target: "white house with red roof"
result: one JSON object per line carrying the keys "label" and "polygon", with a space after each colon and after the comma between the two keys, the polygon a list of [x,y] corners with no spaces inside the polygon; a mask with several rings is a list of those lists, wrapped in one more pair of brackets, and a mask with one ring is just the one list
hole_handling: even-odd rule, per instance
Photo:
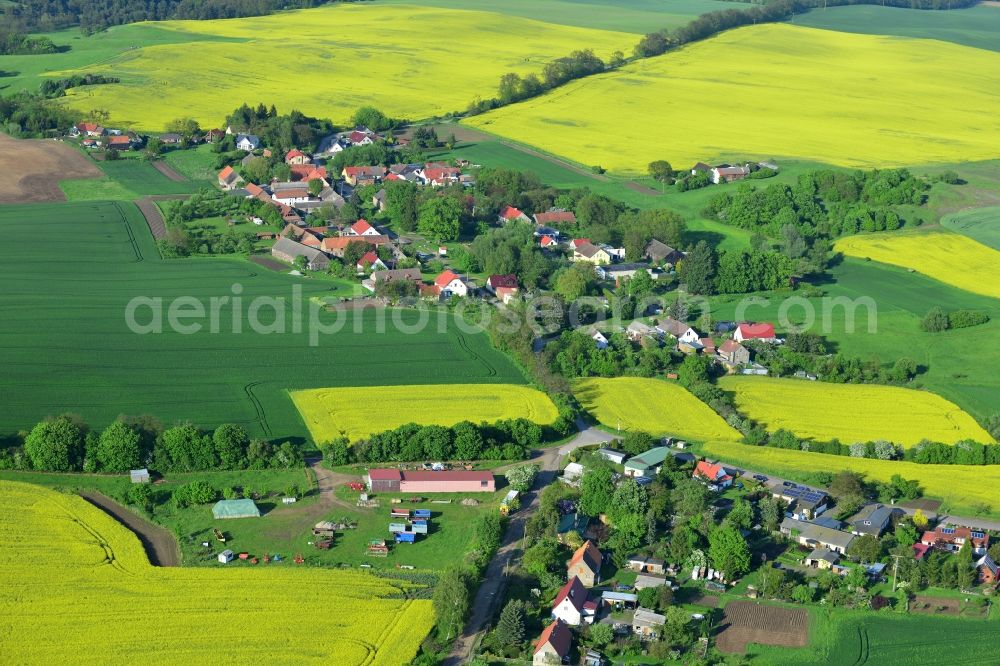
{"label": "white house with red roof", "polygon": [[989,547],[990,536],[983,530],[978,530],[962,526],[940,525],[933,531],[925,531],[921,539],[921,543],[929,547],[947,551],[957,552],[967,541],[971,541],[971,547],[974,554],[979,555],[984,555]]}
{"label": "white house with red roof", "polygon": [[548,248],[557,247],[559,243],[556,239],[548,235],[543,235],[540,239],[539,243],[541,248]]}
{"label": "white house with red roof", "polygon": [[441,273],[435,280],[434,287],[437,294],[444,297],[455,296],[459,296],[464,297],[468,295],[469,288],[466,282],[457,274],[449,269]]}
{"label": "white house with red roof", "polygon": [[575,250],[585,245],[591,244],[590,240],[586,238],[575,238],[570,241],[570,245],[571,249]]}
{"label": "white house with red roof", "polygon": [[733,339],[741,343],[748,340],[756,340],[769,343],[777,342],[774,325],[770,323],[749,323],[745,322],[738,325],[734,334]]}
{"label": "white house with red roof", "polygon": [[379,231],[365,220],[364,219],[360,219],[344,231],[344,235],[361,237],[370,236],[377,236],[381,235]]}
{"label": "white house with red roof", "polygon": [[243,181],[242,177],[230,166],[225,166],[218,174],[218,181],[221,188],[225,190],[232,190],[238,187]]}
{"label": "white house with red roof", "polygon": [[458,182],[462,174],[460,168],[440,163],[428,163],[419,174],[427,185],[438,187]]}
{"label": "white house with red roof", "polygon": [[356,265],[358,272],[366,272],[374,270],[387,270],[387,266],[382,262],[375,251],[367,251],[358,261]]}
{"label": "white house with red roof", "polygon": [[385,167],[381,166],[345,166],[342,170],[341,174],[344,180],[351,186],[373,184],[379,180],[385,175],[386,171]]}
{"label": "white house with red roof", "polygon": [[712,463],[702,460],[697,463],[693,473],[692,478],[706,483],[710,490],[716,491],[728,488],[733,484],[733,478],[719,463]]}
{"label": "white house with red roof", "polygon": [[597,605],[596,601],[588,603],[588,591],[578,577],[574,576],[560,589],[553,602],[552,616],[571,626],[579,626],[585,623],[592,623],[596,615]]}
{"label": "white house with red roof", "polygon": [[347,141],[353,146],[372,145],[379,136],[366,128],[359,128],[356,129],[346,136]]}
{"label": "white house with red roof", "polygon": [[505,304],[509,303],[517,294],[519,290],[518,280],[516,276],[511,273],[506,275],[491,275],[488,279],[486,285],[488,290],[493,293]]}
{"label": "white house with red roof", "polygon": [[99,137],[104,135],[106,131],[105,128],[97,123],[89,122],[81,122],[76,125],[76,129],[79,133],[89,137]]}
{"label": "white house with red roof", "polygon": [[569,628],[558,619],[543,630],[542,634],[535,643],[532,662],[534,666],[543,666],[555,664],[562,664],[569,656],[572,645],[572,634]]}
{"label": "white house with red roof", "polygon": [[500,211],[498,220],[500,223],[509,222],[517,220],[528,222],[530,219],[526,214],[517,208],[512,206],[506,206]]}

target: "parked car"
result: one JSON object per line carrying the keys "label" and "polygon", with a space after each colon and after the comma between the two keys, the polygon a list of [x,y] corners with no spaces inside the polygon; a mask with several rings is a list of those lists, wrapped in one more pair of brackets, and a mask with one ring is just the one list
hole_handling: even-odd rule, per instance
{"label": "parked car", "polygon": [[764,483],[768,481],[768,477],[764,475],[760,474],[755,474],[752,478],[757,481]]}

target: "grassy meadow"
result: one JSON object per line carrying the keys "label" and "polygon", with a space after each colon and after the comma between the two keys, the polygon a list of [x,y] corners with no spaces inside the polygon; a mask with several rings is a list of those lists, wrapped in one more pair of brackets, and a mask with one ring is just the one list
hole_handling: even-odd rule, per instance
{"label": "grassy meadow", "polygon": [[835,243],[834,249],[850,256],[877,261],[916,271],[947,284],[979,295],[1000,298],[1000,252],[967,236],[953,233],[922,232],[916,233],[866,234],[842,238]]}
{"label": "grassy meadow", "polygon": [[808,482],[811,474],[818,472],[836,473],[845,470],[863,473],[869,480],[888,482],[894,474],[918,481],[926,496],[944,500],[941,512],[953,512],[959,515],[973,515],[982,503],[991,507],[991,515],[1000,516],[1000,510],[995,489],[1000,482],[1000,466],[938,465],[926,465],[902,461],[888,461],[832,455],[794,450],[748,445],[730,441],[705,442],[700,450],[703,454],[750,470]]}
{"label": "grassy meadow", "polygon": [[[72,88],[63,103],[81,111],[108,109],[112,122],[148,130],[159,130],[178,116],[190,116],[212,127],[242,102],[274,104],[282,114],[294,109],[345,123],[359,106],[373,105],[396,117],[423,118],[465,109],[475,97],[493,95],[502,73],[540,71],[546,62],[586,46],[605,58],[616,50],[630,51],[637,41],[636,34],[545,23],[495,12],[374,3],[336,4],[318,8],[236,20],[168,21],[156,23],[158,30],[176,35],[172,43],[146,44],[144,30],[149,24],[135,24],[137,35],[132,47],[104,61],[83,65],[73,56],[57,71],[57,57],[49,76],[64,76],[82,71],[111,74],[123,80],[120,84]],[[0,69],[17,70],[17,64],[0,59]],[[291,75],[302,79],[290,84]]]}
{"label": "grassy meadow", "polygon": [[930,392],[882,385],[832,384],[822,382],[764,377],[730,376],[719,379],[719,387],[733,394],[735,405],[742,414],[762,424],[771,432],[781,429],[789,430],[801,438],[823,441],[837,439],[846,444],[884,439],[905,446],[914,445],[924,438],[949,444],[968,438],[987,444],[994,440],[973,418],[952,403]]}
{"label": "grassy meadow", "polygon": [[374,387],[347,387],[314,389],[291,392],[291,397],[310,432],[314,442],[328,442],[345,435],[352,441],[409,423],[449,426],[464,420],[476,423],[523,417],[542,425],[551,424],[558,416],[557,409],[548,396],[540,391],[524,386],[501,384],[442,384],[438,385],[405,385]]}
{"label": "grassy meadow", "polygon": [[[681,169],[701,160],[794,157],[845,166],[911,165],[994,158],[999,151],[991,139],[1000,129],[1000,54],[958,45],[903,38],[850,34],[779,24],[739,28],[666,55],[636,62],[616,71],[570,83],[549,94],[466,120],[468,124],[588,165],[600,165],[613,172],[643,173],[650,160],[665,159]],[[655,122],[621,123],[622,117],[655,118]]]}
{"label": "grassy meadow", "polygon": [[964,210],[941,218],[941,224],[946,228],[966,236],[990,248],[1000,251],[1000,207],[985,207],[976,209]]}
{"label": "grassy meadow", "polygon": [[[0,434],[25,430],[44,417],[70,411],[99,428],[122,414],[152,414],[168,425],[179,420],[210,427],[223,422],[240,423],[255,436],[306,438],[308,433],[286,391],[320,387],[425,383],[524,383],[524,377],[508,358],[493,349],[485,335],[462,334],[444,314],[444,333],[433,319],[426,329],[411,335],[393,324],[413,325],[419,318],[418,312],[370,310],[362,314],[319,312],[318,319],[329,331],[316,335],[316,346],[310,346],[310,302],[340,288],[340,284],[271,272],[235,256],[161,260],[141,214],[130,202],[0,206],[0,228],[6,240],[0,251],[0,306],[5,314],[0,359],[6,385],[14,388],[0,404]],[[235,325],[232,304],[220,302],[215,330],[207,318],[197,333],[186,334],[170,329],[167,308],[178,297],[191,297],[202,303],[207,313],[211,298],[231,297],[241,290],[241,326]],[[135,297],[162,299],[163,333],[137,334],[125,322],[126,305]],[[269,305],[261,305],[259,320],[270,333],[253,333],[247,323],[252,299],[284,297],[288,305],[278,317]],[[302,329],[293,329],[294,290],[301,290]],[[153,321],[153,307],[141,307],[135,319],[143,324]]]}
{"label": "grassy meadow", "polygon": [[621,377],[617,378],[591,378],[579,380],[574,387],[574,394],[584,408],[601,423],[612,428],[643,431],[655,435],[668,435],[701,441],[711,439],[739,439],[740,435],[710,408],[676,383],[646,378]]}
{"label": "grassy meadow", "polygon": [[[238,563],[223,569],[155,568],[150,565],[137,538],[108,515],[79,498],[28,484],[0,482],[0,531],[5,547],[0,554],[0,606],[6,618],[0,658],[5,663],[44,663],[58,661],[71,653],[76,663],[102,663],[133,660],[136,653],[156,654],[170,661],[200,662],[223,647],[230,659],[276,663],[328,662],[334,653],[338,664],[399,666],[410,662],[435,621],[431,601],[406,598],[406,584],[360,572],[295,567],[290,561],[262,565],[252,571]],[[39,636],[59,636],[59,641],[38,640]]]}
{"label": "grassy meadow", "polygon": [[889,35],[940,40],[977,48],[1000,51],[1000,41],[996,38],[1000,30],[1000,8],[982,4],[968,8],[943,11],[932,11],[873,5],[859,5],[836,7],[813,11],[793,17],[791,22],[797,25],[853,33]]}

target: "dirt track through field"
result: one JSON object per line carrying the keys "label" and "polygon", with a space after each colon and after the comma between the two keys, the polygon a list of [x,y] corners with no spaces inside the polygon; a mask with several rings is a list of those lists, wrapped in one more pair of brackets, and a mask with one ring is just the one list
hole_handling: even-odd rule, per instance
{"label": "dirt track through field", "polygon": [[38,140],[16,139],[0,132],[0,203],[27,203],[65,201],[65,196],[57,184],[62,180],[100,178],[105,174],[84,155],[70,146],[55,140]]}
{"label": "dirt track through field", "polygon": [[174,537],[169,531],[142,518],[121,505],[102,494],[93,491],[81,492],[81,497],[114,518],[135,534],[142,544],[150,561],[154,566],[171,567],[180,566],[180,556],[178,546]]}
{"label": "dirt track through field", "polygon": [[187,182],[187,178],[176,171],[166,162],[162,160],[156,160],[151,162],[152,166],[163,175],[170,180],[176,182]]}
{"label": "dirt track through field", "polygon": [[142,213],[146,221],[152,235],[156,240],[160,240],[166,237],[166,231],[165,222],[158,208],[150,197],[142,197],[134,202]]}

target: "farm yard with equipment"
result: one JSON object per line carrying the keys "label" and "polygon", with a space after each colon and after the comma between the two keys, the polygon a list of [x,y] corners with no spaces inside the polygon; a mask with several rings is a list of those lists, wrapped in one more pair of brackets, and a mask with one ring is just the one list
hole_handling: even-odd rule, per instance
{"label": "farm yard with equipment", "polygon": [[577,398],[599,422],[608,427],[623,430],[637,430],[659,435],[669,435],[697,440],[737,439],[741,436],[706,405],[676,383],[644,378],[592,378],[578,381],[574,390]]}
{"label": "farm yard with equipment", "polygon": [[839,440],[846,443],[886,440],[906,447],[914,445],[924,439],[951,444],[969,438],[982,443],[992,443],[993,439],[973,418],[952,403],[930,392],[889,386],[821,383],[798,380],[755,377],[727,377],[720,380],[720,386],[733,394],[736,407],[741,413],[762,424],[771,432],[783,428],[802,438],[823,441]]}
{"label": "farm yard with equipment", "polygon": [[[945,43],[844,33],[779,24],[738,28],[659,57],[637,61],[618,70],[568,84],[551,93],[466,120],[471,125],[585,165],[599,165],[612,172],[643,175],[649,162],[662,158],[681,168],[704,160],[733,159],[748,155],[774,159],[793,157],[844,166],[910,165],[995,158],[996,151],[985,138],[1000,131],[996,121],[984,121],[974,109],[997,108],[999,53]],[[655,112],[661,120],[658,124],[636,123],[623,127],[619,120],[623,113],[645,119]],[[741,67],[719,69],[716,65],[736,51],[743,55]],[[732,121],[732,107],[754,108],[753,117],[745,122]],[[847,94],[853,113],[828,115],[821,111],[843,105]],[[939,103],[950,107],[949,120],[943,124],[935,109]],[[970,101],[962,110],[947,103],[956,95]],[[955,64],[978,62],[974,71]],[[935,59],[925,58],[927,48],[934,48]],[[906,117],[905,129],[896,125],[896,119]]]}
{"label": "farm yard with equipment", "polygon": [[[77,498],[35,486],[0,481],[0,529],[5,547],[0,555],[0,606],[7,618],[0,656],[7,663],[51,661],[70,648],[79,662],[126,659],[138,652],[170,653],[174,658],[197,661],[226,643],[230,654],[254,655],[274,663],[328,662],[332,650],[342,664],[408,664],[435,622],[430,600],[410,599],[410,585],[365,573],[296,567],[290,560],[258,565],[258,570],[166,569],[153,569],[134,535],[98,509]],[[39,632],[59,639],[38,641]],[[32,613],[16,612],[30,602]],[[313,612],[333,602],[338,608]],[[100,585],[99,596],[84,592]],[[310,622],[302,622],[302,613],[309,613]],[[324,635],[321,645],[314,640],[317,635]],[[129,622],[118,620],[127,613]]]}
{"label": "farm yard with equipment", "polygon": [[[409,423],[450,426],[462,421],[478,423],[523,417],[541,425],[551,424],[559,416],[555,406],[547,395],[530,387],[507,384],[443,384],[434,385],[406,385],[371,387],[344,387],[292,391],[291,397],[315,442],[330,442],[344,435],[352,441]],[[356,400],[362,396],[364,403],[372,406],[372,410],[359,410]]]}
{"label": "farm yard with equipment", "polygon": [[834,249],[850,256],[877,261],[916,271],[950,285],[973,293],[1000,299],[1000,251],[978,242],[971,237],[954,233],[927,232],[885,235],[879,234],[852,236],[838,240]]}

